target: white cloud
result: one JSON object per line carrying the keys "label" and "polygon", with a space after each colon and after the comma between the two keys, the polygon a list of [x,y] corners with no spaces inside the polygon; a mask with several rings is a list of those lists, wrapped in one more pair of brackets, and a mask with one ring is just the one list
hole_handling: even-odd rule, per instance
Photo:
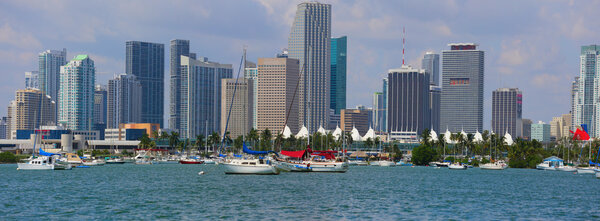
{"label": "white cloud", "polygon": [[0,43],[8,44],[19,48],[28,49],[33,49],[41,47],[41,43],[32,35],[28,33],[18,31],[13,29],[12,26],[6,23],[0,27]]}

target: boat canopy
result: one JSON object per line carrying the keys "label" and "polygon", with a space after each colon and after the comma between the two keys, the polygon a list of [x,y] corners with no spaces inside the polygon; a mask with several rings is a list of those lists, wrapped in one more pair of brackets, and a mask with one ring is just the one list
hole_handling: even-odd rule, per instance
{"label": "boat canopy", "polygon": [[303,158],[304,154],[305,156],[306,150],[296,151],[288,151],[282,150],[281,153],[283,155],[295,158]]}
{"label": "boat canopy", "polygon": [[42,148],[39,148],[39,155],[45,156],[49,156],[58,155],[60,156],[60,154],[45,152],[47,151],[42,150]]}
{"label": "boat canopy", "polygon": [[352,157],[360,157],[358,158],[364,157],[368,157],[367,153],[364,151],[357,151],[353,153],[349,156]]}
{"label": "boat canopy", "polygon": [[276,153],[273,151],[256,151],[248,149],[249,148],[245,145],[245,141],[243,144],[243,152],[247,154],[256,155],[264,155],[270,153]]}
{"label": "boat canopy", "polygon": [[555,156],[551,156],[551,157],[546,158],[542,161],[548,161],[559,162],[563,162],[563,160]]}

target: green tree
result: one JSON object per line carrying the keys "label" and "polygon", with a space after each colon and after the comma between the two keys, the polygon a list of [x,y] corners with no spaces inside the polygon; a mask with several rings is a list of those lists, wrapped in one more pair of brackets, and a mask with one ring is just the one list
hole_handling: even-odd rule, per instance
{"label": "green tree", "polygon": [[367,147],[372,148],[373,146],[373,141],[370,137],[366,139],[365,144]]}
{"label": "green tree", "polygon": [[431,139],[430,130],[427,128],[426,128],[422,131],[421,136],[421,144],[426,146],[430,147],[432,146],[430,141]]}
{"label": "green tree", "polygon": [[412,154],[412,160],[413,164],[418,165],[426,165],[430,162],[434,161],[436,159],[436,155],[435,150],[431,147],[425,145],[421,145],[413,149]]}
{"label": "green tree", "polygon": [[277,149],[278,150],[282,150],[285,140],[285,139],[282,133],[278,133],[275,139],[275,145]]}
{"label": "green tree", "polygon": [[17,156],[10,152],[6,151],[1,153],[0,154],[0,163],[17,163],[18,159]]}
{"label": "green tree", "polygon": [[245,138],[248,143],[249,141],[254,148],[259,141],[259,137],[260,138],[257,130],[253,128],[248,132],[248,133]]}
{"label": "green tree", "polygon": [[151,139],[150,139],[148,134],[146,133],[144,133],[139,139],[140,143],[137,145],[143,149],[145,149],[149,147],[151,142]]}
{"label": "green tree", "polygon": [[244,140],[243,136],[239,136],[233,141],[234,147],[236,152],[238,152],[242,149]]}
{"label": "green tree", "polygon": [[179,141],[179,133],[172,131],[170,135],[168,136],[169,142],[169,146],[171,149],[175,149],[175,147],[178,147]]}
{"label": "green tree", "polygon": [[215,151],[217,146],[220,145],[221,139],[220,140],[220,136],[217,132],[213,132],[210,136],[209,134],[208,142],[210,147],[211,146],[213,149],[213,151]]}
{"label": "green tree", "polygon": [[152,136],[155,140],[159,140],[160,138],[158,130],[154,130],[153,132],[152,130]]}
{"label": "green tree", "polygon": [[195,146],[198,148],[203,148],[205,143],[205,136],[201,134],[200,135],[196,135]]}
{"label": "green tree", "polygon": [[270,150],[271,144],[272,135],[271,132],[267,127],[260,135],[260,146],[261,150]]}

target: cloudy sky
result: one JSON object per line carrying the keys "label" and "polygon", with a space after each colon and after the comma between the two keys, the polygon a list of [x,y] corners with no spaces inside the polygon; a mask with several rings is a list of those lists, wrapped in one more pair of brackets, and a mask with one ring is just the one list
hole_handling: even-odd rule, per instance
{"label": "cloudy sky", "polygon": [[[600,1],[511,1],[436,1],[323,1],[332,4],[332,37],[348,35],[348,108],[361,104],[372,106],[371,93],[381,90],[381,81],[387,70],[401,66],[402,38],[402,26],[406,27],[406,62],[419,68],[420,60],[426,51],[440,52],[453,42],[477,42],[485,53],[485,129],[489,128],[491,112],[491,92],[498,87],[519,87],[524,93],[523,117],[547,122],[554,116],[570,112],[570,83],[579,71],[579,53],[581,45],[600,44],[600,25],[596,20],[600,5]],[[169,40],[177,38],[190,40],[192,51],[213,61],[238,65],[243,46],[247,47],[249,60],[255,61],[259,57],[271,57],[287,46],[287,39],[298,1],[267,0],[245,1],[147,1],[15,1],[0,1],[0,116],[6,116],[6,106],[14,97],[15,90],[24,87],[24,72],[37,69],[37,54],[43,50],[67,48],[69,58],[81,53],[89,54],[96,64],[98,82],[104,84],[115,74],[125,72],[125,40],[139,40],[165,44],[167,60]],[[165,74],[168,75],[168,61],[165,61]]]}

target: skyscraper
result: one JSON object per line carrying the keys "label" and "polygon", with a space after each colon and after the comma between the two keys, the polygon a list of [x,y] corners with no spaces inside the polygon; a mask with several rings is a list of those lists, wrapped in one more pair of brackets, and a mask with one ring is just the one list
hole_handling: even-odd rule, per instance
{"label": "skyscraper", "polygon": [[61,67],[60,74],[59,111],[59,123],[63,124],[66,129],[75,130],[90,130],[93,122],[95,81],[95,72],[94,61],[87,55],[78,55],[67,64]]}
{"label": "skyscraper", "polygon": [[252,80],[253,85],[252,88],[253,100],[254,104],[252,105],[253,109],[252,113],[253,115],[251,121],[252,119],[252,128],[257,128],[257,121],[258,91],[257,93],[258,87],[258,68],[257,68],[255,63],[247,61],[245,67],[244,76],[247,80],[248,79]]}
{"label": "skyscraper", "polygon": [[95,88],[94,97],[94,117],[93,123],[96,124],[102,124],[106,125],[107,121],[107,95],[108,97],[106,86],[96,84]]}
{"label": "skyscraper", "polygon": [[295,17],[288,42],[289,58],[299,59],[301,72],[300,77],[300,84],[298,92],[300,113],[300,123],[306,125],[310,133],[316,131],[321,124],[325,126],[329,123],[330,95],[330,58],[331,18],[331,5],[314,2],[307,2],[298,4]]}
{"label": "skyscraper", "polygon": [[142,90],[141,122],[146,123],[157,123],[163,126],[164,104],[164,44],[135,41],[128,41],[126,44],[126,73],[129,74],[134,75],[141,84]]}
{"label": "skyscraper", "polygon": [[340,127],[343,131],[347,132],[351,132],[355,127],[361,136],[365,135],[369,129],[370,125],[369,124],[371,116],[371,110],[364,108],[365,109],[360,109],[343,109],[340,114]]}
{"label": "skyscraper", "polygon": [[468,43],[458,43],[454,44],[449,44],[451,50],[446,50],[442,52],[442,85],[441,108],[441,121],[440,130],[448,129],[453,132],[458,132],[463,130],[467,133],[473,133],[483,130],[483,104],[484,82],[484,52],[477,49],[478,44]]}
{"label": "skyscraper", "polygon": [[18,130],[30,130],[39,129],[40,126],[50,126],[55,125],[56,121],[55,107],[56,105],[49,95],[47,95],[38,89],[26,89],[22,90],[17,90],[15,98],[9,106],[8,117],[7,119],[11,119],[8,124],[9,131],[12,132]]}
{"label": "skyscraper", "polygon": [[545,123],[541,121],[540,121],[536,124],[531,124],[531,131],[530,129],[531,135],[531,140],[536,140],[542,142],[549,142],[550,140],[550,125]]}
{"label": "skyscraper", "polygon": [[439,54],[435,54],[434,52],[426,52],[423,59],[422,58],[422,63],[421,68],[425,70],[426,72],[430,73],[430,84],[432,84],[437,86],[441,85],[439,83]]}
{"label": "skyscraper", "polygon": [[221,64],[214,62],[209,62],[207,58],[201,56],[198,60],[185,56],[181,56],[180,61],[181,71],[179,92],[181,96],[179,114],[178,119],[180,119],[179,127],[180,135],[184,138],[192,138],[197,135],[215,132],[220,132],[221,108],[221,79],[226,78],[231,78],[233,70],[231,64]]}
{"label": "skyscraper", "polygon": [[373,110],[372,117],[373,117],[372,121],[373,125],[373,129],[376,131],[380,131],[382,130],[383,106],[383,93],[381,92],[375,92],[373,95]]}
{"label": "skyscraper", "polygon": [[492,130],[499,134],[503,134],[507,132],[513,137],[523,137],[522,122],[522,92],[517,88],[500,88],[492,91],[492,119],[491,124]]}
{"label": "skyscraper", "polygon": [[572,129],[575,127],[575,118],[577,111],[577,101],[579,89],[579,76],[576,76],[572,82],[571,95],[571,121],[571,125],[569,125],[569,128]]}
{"label": "skyscraper", "polygon": [[330,108],[334,110],[336,114],[340,114],[341,110],[346,108],[346,68],[347,40],[347,36],[343,36],[338,38],[331,38],[331,66],[330,71],[331,75],[330,84]]}
{"label": "skyscraper", "polygon": [[257,126],[257,130],[261,131],[268,128],[276,134],[283,130],[287,120],[287,125],[293,133],[299,132],[299,111],[298,96],[294,96],[295,90],[299,80],[299,74],[300,68],[298,59],[286,58],[258,58],[258,89]]}
{"label": "skyscraper", "polygon": [[400,69],[390,69],[388,73],[389,86],[388,115],[389,139],[392,140],[416,141],[424,129],[431,127],[430,100],[429,74],[421,69],[413,69],[412,67],[403,65]]}
{"label": "skyscraper", "polygon": [[181,106],[181,96],[180,92],[181,84],[181,74],[180,65],[181,55],[186,56],[192,59],[196,59],[195,55],[190,57],[190,44],[189,40],[174,39],[170,41],[170,87],[169,124],[169,128],[175,130],[179,130],[180,126],[181,118],[180,120],[181,112],[180,114]]}
{"label": "skyscraper", "polygon": [[30,89],[39,89],[39,72],[37,71],[31,71],[29,72],[25,72],[25,88]]}
{"label": "skyscraper", "polygon": [[7,136],[8,119],[8,117],[4,117],[0,118],[0,139],[7,139],[6,134]]}
{"label": "skyscraper", "polygon": [[388,119],[387,121],[388,113],[388,79],[387,77],[382,80],[382,97],[383,101],[382,105],[383,107],[382,118],[381,131],[386,132],[388,132]]}
{"label": "skyscraper", "polygon": [[141,121],[142,95],[142,86],[141,84],[134,75],[126,74],[120,74],[108,81],[107,124],[107,128],[119,128],[119,124],[132,123],[138,123]]}
{"label": "skyscraper", "polygon": [[[43,52],[39,53],[38,60],[38,85],[40,90],[44,92],[48,95],[50,95],[51,99],[58,104],[59,95],[60,77],[61,66],[65,65],[67,62],[67,51],[63,47],[63,51],[51,50],[47,50]],[[54,114],[58,114],[58,110],[56,110]]]}
{"label": "skyscraper", "polygon": [[252,79],[247,79],[243,78],[239,79],[233,79],[229,78],[227,79],[222,79],[221,88],[221,120],[220,118],[221,126],[220,134],[225,134],[226,126],[229,133],[230,131],[230,137],[234,139],[239,136],[245,135],[252,129],[252,120],[254,108],[253,109],[254,101],[253,88],[254,84]]}
{"label": "skyscraper", "polygon": [[580,65],[580,72],[578,81],[577,92],[575,99],[575,106],[573,116],[574,125],[586,124],[590,137],[596,137],[600,136],[600,120],[596,120],[600,115],[600,96],[600,92],[598,89],[600,86],[600,81],[597,79],[600,78],[600,45],[581,46]]}
{"label": "skyscraper", "polygon": [[431,120],[430,118],[431,124],[430,128],[438,133],[441,133],[440,129],[441,100],[441,95],[442,91],[441,87],[433,85],[430,84],[430,102]]}

